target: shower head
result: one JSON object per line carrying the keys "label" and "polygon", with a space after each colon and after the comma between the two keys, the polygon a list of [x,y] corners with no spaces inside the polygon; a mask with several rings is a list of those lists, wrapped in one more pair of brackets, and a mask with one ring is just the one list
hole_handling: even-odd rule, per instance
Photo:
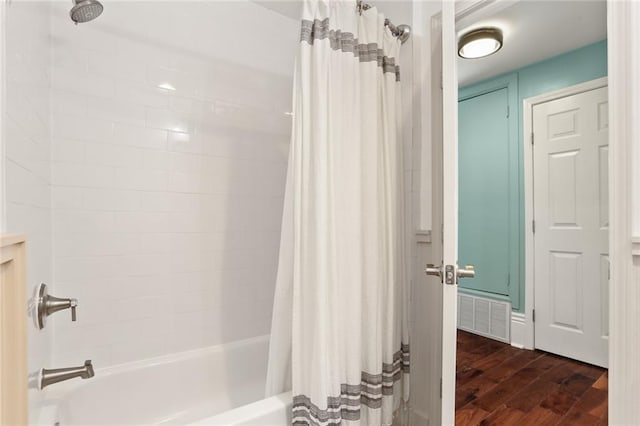
{"label": "shower head", "polygon": [[87,22],[92,20],[98,17],[103,11],[103,5],[97,0],[73,0],[74,5],[70,12],[70,16],[75,24]]}

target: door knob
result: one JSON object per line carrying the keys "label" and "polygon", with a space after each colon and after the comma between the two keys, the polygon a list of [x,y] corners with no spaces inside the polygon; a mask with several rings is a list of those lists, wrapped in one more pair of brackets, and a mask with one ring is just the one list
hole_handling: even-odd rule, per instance
{"label": "door knob", "polygon": [[444,273],[444,280],[442,280],[443,276],[443,265],[437,266],[431,264],[427,264],[425,271],[426,275],[436,276],[440,277],[442,281],[447,284],[452,285],[457,284],[459,278],[471,278],[475,277],[475,270],[473,265],[468,265],[463,268],[455,268],[455,274],[453,265],[446,265]]}
{"label": "door knob", "polygon": [[425,269],[425,273],[428,275],[442,277],[442,266],[436,266],[433,264],[427,264]]}
{"label": "door knob", "polygon": [[475,276],[475,270],[473,265],[467,265],[463,268],[458,268],[457,271],[457,277],[460,278],[474,278]]}

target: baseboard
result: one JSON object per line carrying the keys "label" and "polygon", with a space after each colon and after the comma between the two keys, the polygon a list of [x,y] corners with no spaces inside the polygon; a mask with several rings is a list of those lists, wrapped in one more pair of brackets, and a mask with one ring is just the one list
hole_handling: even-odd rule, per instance
{"label": "baseboard", "polygon": [[526,344],[526,318],[525,314],[517,312],[511,312],[511,345],[520,349],[525,348]]}

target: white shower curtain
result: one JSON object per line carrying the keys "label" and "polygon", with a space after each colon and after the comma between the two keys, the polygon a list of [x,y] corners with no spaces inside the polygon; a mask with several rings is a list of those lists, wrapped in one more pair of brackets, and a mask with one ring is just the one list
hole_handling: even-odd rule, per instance
{"label": "white shower curtain", "polygon": [[400,42],[384,24],[384,16],[374,8],[359,12],[355,0],[305,0],[298,60],[295,77],[293,126],[282,228],[281,245],[271,338],[267,394],[272,395],[292,389],[293,395],[293,425],[390,425],[408,397],[409,352],[408,337],[408,284],[405,263],[404,192],[401,136],[399,65]]}

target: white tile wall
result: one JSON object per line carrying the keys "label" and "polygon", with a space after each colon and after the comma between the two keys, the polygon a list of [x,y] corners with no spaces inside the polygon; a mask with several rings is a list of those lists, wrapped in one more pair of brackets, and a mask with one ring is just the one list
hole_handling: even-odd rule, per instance
{"label": "white tile wall", "polygon": [[71,365],[92,357],[97,367],[269,333],[276,270],[290,122],[291,79],[298,35],[298,22],[246,1],[236,2],[123,2],[108,2],[100,19],[75,27],[68,18],[67,3],[53,5],[52,180],[54,277],[56,294],[79,298],[78,323],[71,323],[64,313],[51,318],[55,333],[53,358],[56,365]]}
{"label": "white tile wall", "polygon": [[[27,235],[27,267],[28,297],[32,296],[37,285],[41,282],[51,282],[52,274],[51,245],[50,140],[50,109],[49,100],[51,57],[50,50],[50,6],[48,2],[33,2],[20,0],[6,3],[6,27],[2,28],[4,40],[7,78],[4,99],[5,114],[3,118],[4,134],[4,190],[5,214],[2,232],[23,233]],[[49,365],[50,360],[52,335],[51,330],[38,331],[30,322],[28,329],[28,368],[31,373]],[[34,419],[35,409],[42,398],[37,390],[29,389],[30,415]]]}

